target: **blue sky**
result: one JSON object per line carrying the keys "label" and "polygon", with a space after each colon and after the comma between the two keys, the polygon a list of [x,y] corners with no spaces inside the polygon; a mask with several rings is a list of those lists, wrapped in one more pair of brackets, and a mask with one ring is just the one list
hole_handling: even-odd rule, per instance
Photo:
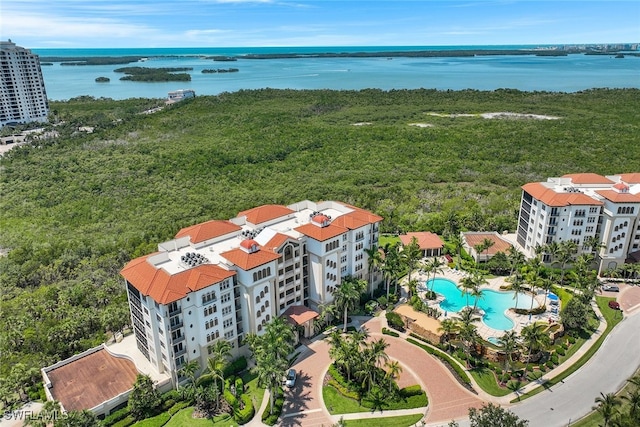
{"label": "blue sky", "polygon": [[640,1],[508,1],[446,1],[318,0],[32,0],[0,0],[0,40],[10,39],[19,45],[30,48],[129,47],[234,47],[257,46],[392,46],[541,44],[562,44],[640,42]]}

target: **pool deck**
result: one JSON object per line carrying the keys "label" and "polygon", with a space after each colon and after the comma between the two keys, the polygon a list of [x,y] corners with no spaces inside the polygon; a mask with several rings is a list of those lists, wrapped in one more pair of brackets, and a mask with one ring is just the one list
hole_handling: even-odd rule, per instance
{"label": "pool deck", "polygon": [[[513,329],[519,334],[524,326],[541,321],[548,322],[552,319],[557,319],[557,316],[553,315],[550,310],[540,315],[520,315],[508,310],[504,314],[512,320],[515,325]],[[505,331],[493,329],[488,326],[482,321],[476,323],[477,331],[483,339],[487,339],[491,337],[499,337],[503,335]],[[442,274],[438,274],[435,278],[445,278],[459,285],[462,278],[465,277],[466,272],[445,268]],[[487,279],[488,284],[480,289],[488,289],[496,291],[504,291],[499,288],[508,284],[503,277],[496,277],[491,279]],[[545,297],[545,293],[541,291],[536,294],[535,299],[539,306],[544,304]],[[417,279],[419,283],[424,283],[427,279],[427,274],[419,272],[411,277]],[[457,314],[448,312],[446,316],[457,316]],[[438,320],[444,320],[443,316]]]}

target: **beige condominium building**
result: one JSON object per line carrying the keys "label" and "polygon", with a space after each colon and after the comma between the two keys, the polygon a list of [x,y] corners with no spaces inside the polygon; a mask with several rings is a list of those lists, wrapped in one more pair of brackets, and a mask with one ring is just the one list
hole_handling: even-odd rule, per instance
{"label": "beige condominium building", "polygon": [[161,373],[167,373],[175,384],[180,383],[180,368],[193,359],[205,367],[210,347],[217,340],[226,339],[232,346],[234,355],[246,353],[243,338],[250,333],[261,334],[266,324],[275,317],[284,316],[295,324],[300,335],[309,337],[313,332],[313,320],[318,316],[319,306],[333,301],[333,294],[340,285],[343,277],[350,276],[377,283],[380,277],[369,277],[368,258],[366,250],[378,244],[380,216],[350,205],[334,201],[317,202],[304,201],[290,205],[264,205],[241,212],[231,220],[214,220],[187,227],[179,231],[173,240],[159,244],[157,252],[130,261],[121,272],[126,281],[132,322],[139,351]]}
{"label": "beige condominium building", "polygon": [[[618,175],[604,176],[593,173],[576,173],[548,179],[546,182],[527,183],[523,188],[518,221],[517,243],[528,257],[535,256],[536,248],[555,242],[572,241],[577,244],[578,253],[592,253],[596,256],[599,271],[616,268],[626,262],[632,262],[640,258],[640,173],[623,173]],[[545,263],[551,261],[551,255],[547,253],[543,255]],[[598,244],[593,245],[593,241],[596,236]]]}

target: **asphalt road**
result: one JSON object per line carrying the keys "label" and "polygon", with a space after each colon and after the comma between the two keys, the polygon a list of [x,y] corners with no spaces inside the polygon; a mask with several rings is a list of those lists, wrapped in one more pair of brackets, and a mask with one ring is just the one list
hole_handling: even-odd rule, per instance
{"label": "asphalt road", "polygon": [[601,347],[587,364],[555,386],[510,408],[520,419],[529,419],[529,427],[553,427],[568,426],[570,422],[582,417],[591,411],[595,398],[599,396],[600,392],[606,393],[615,392],[623,386],[627,379],[631,377],[640,365],[640,312],[625,318],[606,339]]}

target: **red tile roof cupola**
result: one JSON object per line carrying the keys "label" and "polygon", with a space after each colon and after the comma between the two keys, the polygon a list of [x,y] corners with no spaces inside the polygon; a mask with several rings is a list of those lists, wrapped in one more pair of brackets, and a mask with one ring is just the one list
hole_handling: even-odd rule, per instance
{"label": "red tile roof cupola", "polygon": [[250,253],[254,253],[259,251],[260,247],[258,243],[253,239],[244,239],[240,244],[240,248],[244,250],[245,252]]}
{"label": "red tile roof cupola", "polygon": [[311,222],[315,225],[321,227],[325,227],[329,225],[332,219],[328,216],[323,214],[317,214],[312,217]]}
{"label": "red tile roof cupola", "polygon": [[629,190],[629,186],[622,182],[620,182],[616,184],[612,187],[618,192],[621,193],[628,193]]}

